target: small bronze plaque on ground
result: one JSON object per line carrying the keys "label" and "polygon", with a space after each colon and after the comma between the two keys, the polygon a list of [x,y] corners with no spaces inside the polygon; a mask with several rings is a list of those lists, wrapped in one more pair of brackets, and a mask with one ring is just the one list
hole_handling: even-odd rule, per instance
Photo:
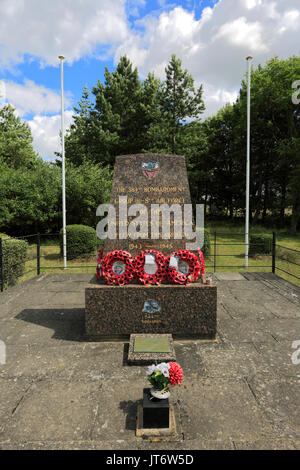
{"label": "small bronze plaque on ground", "polygon": [[160,353],[166,353],[170,352],[170,347],[168,338],[166,336],[154,337],[147,337],[143,336],[145,337],[136,337],[134,343],[134,352],[137,353],[137,352],[142,353],[149,353],[153,352]]}
{"label": "small bronze plaque on ground", "polygon": [[173,341],[171,334],[130,334],[130,340],[128,356],[128,363],[138,365],[151,364],[155,362],[162,362],[175,361],[176,358]]}

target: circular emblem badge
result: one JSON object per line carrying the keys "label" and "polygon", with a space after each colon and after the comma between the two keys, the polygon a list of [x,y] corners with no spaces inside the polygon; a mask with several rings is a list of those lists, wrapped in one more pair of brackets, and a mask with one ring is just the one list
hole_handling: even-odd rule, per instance
{"label": "circular emblem badge", "polygon": [[189,264],[185,262],[180,260],[178,263],[178,271],[180,274],[187,275],[189,272]]}
{"label": "circular emblem badge", "polygon": [[119,261],[114,262],[112,266],[112,269],[115,275],[120,276],[125,272],[125,264],[121,261],[117,260]]}

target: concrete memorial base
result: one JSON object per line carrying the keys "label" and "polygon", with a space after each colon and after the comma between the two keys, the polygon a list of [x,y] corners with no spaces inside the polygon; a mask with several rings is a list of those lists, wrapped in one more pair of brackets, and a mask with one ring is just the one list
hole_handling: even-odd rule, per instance
{"label": "concrete memorial base", "polygon": [[145,286],[133,283],[125,286],[108,286],[103,281],[97,282],[94,277],[91,284],[85,290],[85,323],[86,335],[95,338],[129,336],[134,333],[163,334],[171,334],[181,338],[193,337],[198,338],[214,339],[216,335],[217,289],[216,285],[208,285],[196,282],[186,286],[178,285],[162,284],[158,286]]}

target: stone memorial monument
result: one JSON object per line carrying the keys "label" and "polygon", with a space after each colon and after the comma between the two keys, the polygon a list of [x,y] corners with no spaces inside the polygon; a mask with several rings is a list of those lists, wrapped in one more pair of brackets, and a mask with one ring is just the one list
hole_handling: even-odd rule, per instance
{"label": "stone memorial monument", "polygon": [[[199,280],[186,285],[171,284],[166,281],[159,285],[144,286],[135,281],[124,286],[108,285],[101,278],[98,282],[94,277],[86,290],[85,326],[87,335],[94,338],[123,337],[133,334],[170,334],[179,337],[214,338],[216,333],[217,289],[215,285],[204,284]],[[150,249],[160,250],[166,257],[173,251],[186,248],[186,243],[190,241],[183,237],[178,239],[175,221],[171,214],[170,232],[168,238],[163,239],[151,233],[150,217],[155,216],[159,210],[159,205],[166,204],[170,206],[174,204],[180,207],[191,203],[190,194],[184,157],[176,155],[148,154],[116,156],[110,203],[114,205],[116,213],[116,239],[105,239],[104,255],[114,250],[127,250],[134,258],[141,250]],[[133,239],[128,236],[127,230],[131,221],[137,217],[132,215],[130,207],[134,204],[143,204],[142,212],[146,212],[140,222],[139,239]],[[120,207],[125,207],[129,209],[127,219],[120,211]],[[163,226],[160,219],[159,230]]]}

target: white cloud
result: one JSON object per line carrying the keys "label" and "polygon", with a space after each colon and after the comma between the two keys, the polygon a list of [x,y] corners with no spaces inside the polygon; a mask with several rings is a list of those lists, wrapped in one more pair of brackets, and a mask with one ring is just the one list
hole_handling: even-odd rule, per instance
{"label": "white cloud", "polygon": [[[173,52],[182,59],[183,65],[193,76],[197,84],[203,83],[206,108],[205,116],[213,114],[228,101],[234,101],[242,79],[246,71],[246,56],[253,55],[255,66],[276,55],[283,59],[293,54],[299,54],[300,0],[218,0],[213,8],[205,7],[200,19],[196,21],[194,13],[179,6],[174,7],[162,0],[160,4],[165,11],[158,10],[140,19],[141,12],[147,3],[143,0],[66,0],[0,0],[0,65],[8,67],[33,57],[38,58],[42,64],[59,65],[57,55],[62,52],[70,63],[87,55],[114,57],[115,62],[125,53],[139,68],[140,76],[144,77],[149,71],[154,71],[161,79],[165,77],[165,69]],[[34,145],[44,158],[53,158],[53,150],[59,150],[60,106],[59,92],[48,89],[26,79],[23,85],[6,82],[7,99],[17,108],[19,115],[36,114],[29,122],[34,138]],[[130,26],[126,14],[136,15],[135,27]],[[71,122],[72,110],[67,110],[66,115],[66,127]],[[71,98],[67,96],[66,106],[70,106]]]}
{"label": "white cloud", "polygon": [[[48,160],[54,160],[57,158],[54,154],[55,150],[56,151],[60,152],[61,148],[61,144],[59,134],[61,127],[61,114],[56,114],[58,115],[48,116],[37,115],[31,120],[27,121],[31,129],[32,134],[34,139],[33,144],[35,149],[40,155],[43,159]],[[72,121],[73,111],[67,110],[65,113],[65,128],[69,127]]]}
{"label": "white cloud", "polygon": [[203,116],[212,115],[217,109],[217,101],[222,105],[227,98],[232,101],[236,95],[246,70],[246,56],[254,55],[254,67],[276,55],[283,59],[300,52],[298,36],[300,27],[300,0],[219,0],[213,8],[208,7],[203,10],[201,18],[196,20],[194,14],[181,7],[176,7],[170,11],[161,13],[158,17],[149,15],[136,23],[145,29],[141,32],[131,32],[115,52],[115,63],[125,52],[139,69],[141,76],[145,76],[149,71],[153,71],[163,79],[165,75],[164,70],[173,52],[182,59],[183,65],[194,76],[196,83],[203,83],[207,110]]}
{"label": "white cloud", "polygon": [[250,10],[262,4],[262,0],[244,0],[245,7]]}
{"label": "white cloud", "polygon": [[[61,102],[60,91],[58,92],[37,84],[30,80],[25,79],[24,84],[20,84],[10,81],[0,81],[0,89],[4,90],[4,98],[0,102],[1,107],[6,103],[10,103],[16,110],[16,115],[24,118],[30,114],[35,116],[31,119],[26,119],[29,125],[33,136],[33,146],[43,159],[52,160],[56,158],[54,154],[55,151],[60,151],[60,142],[59,133],[61,126]],[[71,93],[65,91],[65,127],[68,128],[71,123],[73,111],[68,109],[71,105]]]}
{"label": "white cloud", "polygon": [[[61,93],[37,84],[30,80],[25,79],[24,84],[20,84],[10,81],[5,81],[6,97],[7,102],[11,103],[16,109],[19,116],[23,116],[29,114],[58,113],[61,107],[60,94]],[[71,95],[68,91],[65,95],[65,107],[67,108],[71,106]]]}
{"label": "white cloud", "polygon": [[226,23],[221,26],[217,34],[213,37],[213,41],[219,39],[223,39],[230,45],[238,47],[249,47],[253,53],[259,53],[262,51],[266,51],[268,50],[267,46],[263,43],[262,38],[262,25],[258,22],[247,22],[247,19],[245,17],[241,17],[231,22]]}
{"label": "white cloud", "polygon": [[228,103],[232,103],[236,101],[238,95],[236,91],[230,91],[212,86],[210,84],[204,83],[203,86],[204,90],[203,97],[205,103],[206,109],[204,116],[208,116],[216,114],[218,110]]}
{"label": "white cloud", "polygon": [[1,0],[0,9],[0,65],[7,67],[24,60],[24,54],[39,58],[43,64],[58,65],[57,55],[63,52],[69,64],[87,54],[93,53],[97,45],[109,45],[110,47],[123,41],[128,36],[128,28],[125,9],[125,0],[103,0],[99,1],[91,0],[39,0]]}

